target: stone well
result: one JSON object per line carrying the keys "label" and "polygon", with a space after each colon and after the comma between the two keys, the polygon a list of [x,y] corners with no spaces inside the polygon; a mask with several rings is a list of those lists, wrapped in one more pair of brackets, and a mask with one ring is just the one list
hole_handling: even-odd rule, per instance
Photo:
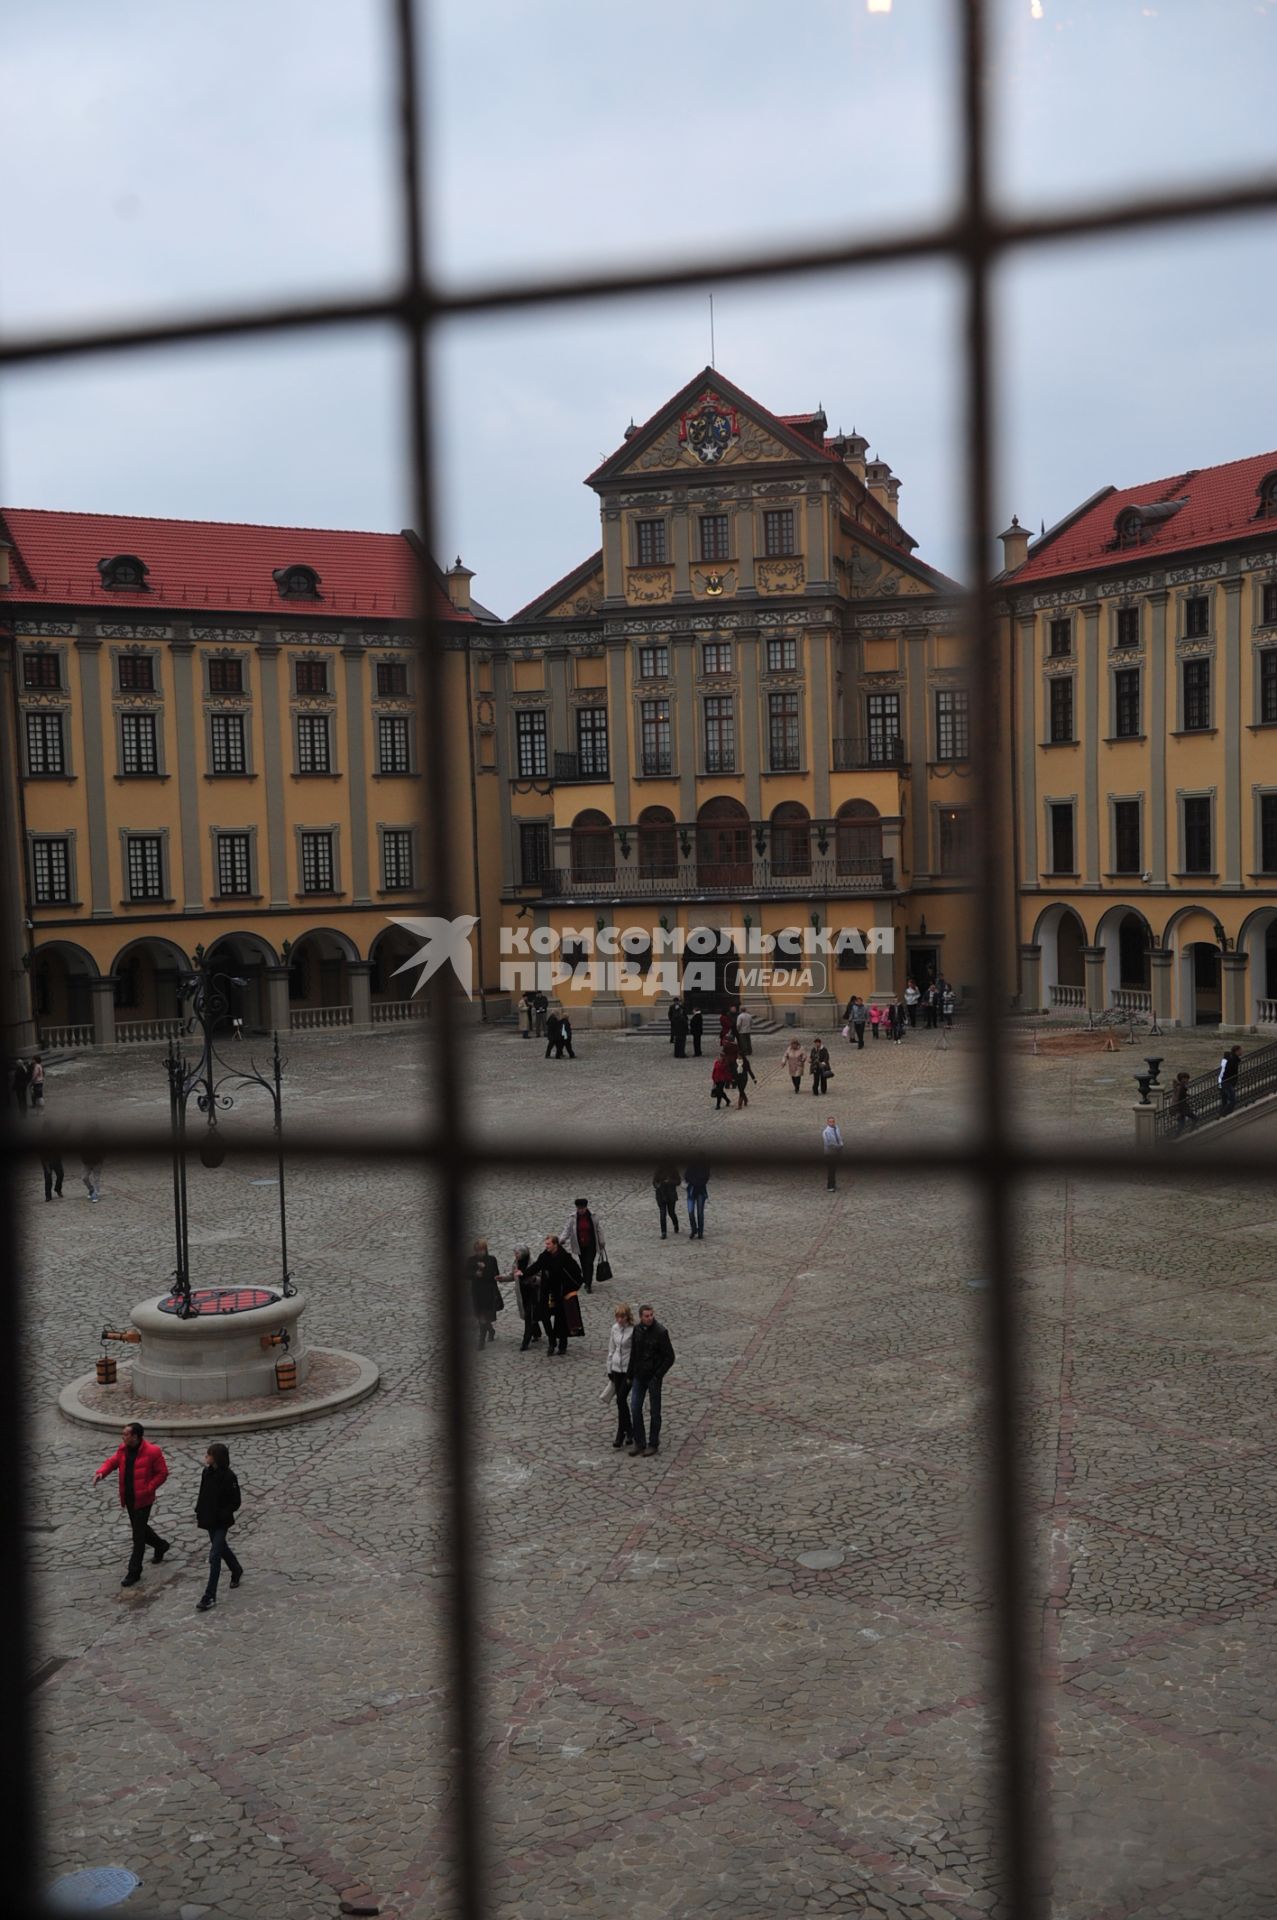
{"label": "stone well", "polygon": [[[269,1287],[194,1289],[193,1298],[200,1311],[189,1319],[178,1318],[169,1296],[137,1305],[129,1317],[142,1338],[132,1369],[132,1390],[135,1398],[170,1403],[210,1403],[266,1396],[276,1392],[275,1363],[284,1357],[295,1362],[299,1387],[310,1371],[310,1355],[300,1326],[307,1298],[300,1292],[288,1297]],[[263,1345],[263,1337],[286,1331],[289,1345]]]}

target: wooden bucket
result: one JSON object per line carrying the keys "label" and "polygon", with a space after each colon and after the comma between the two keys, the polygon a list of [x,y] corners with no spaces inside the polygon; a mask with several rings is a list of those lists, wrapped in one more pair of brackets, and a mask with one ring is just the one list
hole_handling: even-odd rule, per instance
{"label": "wooden bucket", "polygon": [[117,1360],[112,1356],[102,1355],[96,1361],[96,1379],[98,1385],[112,1385],[117,1383]]}
{"label": "wooden bucket", "polygon": [[277,1360],[275,1367],[275,1373],[277,1388],[280,1392],[295,1390],[297,1386],[297,1363],[293,1358]]}

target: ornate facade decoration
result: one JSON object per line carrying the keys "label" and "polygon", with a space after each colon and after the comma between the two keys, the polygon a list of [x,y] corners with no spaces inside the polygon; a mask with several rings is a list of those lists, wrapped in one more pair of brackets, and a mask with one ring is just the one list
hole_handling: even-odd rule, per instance
{"label": "ornate facade decoration", "polygon": [[642,602],[654,602],[671,599],[673,592],[673,570],[668,567],[641,567],[628,569],[626,580],[626,593],[628,598]]}
{"label": "ornate facade decoration", "polygon": [[794,593],[802,590],[804,583],[804,566],[801,558],[761,560],[756,564],[756,585],[761,593]]}

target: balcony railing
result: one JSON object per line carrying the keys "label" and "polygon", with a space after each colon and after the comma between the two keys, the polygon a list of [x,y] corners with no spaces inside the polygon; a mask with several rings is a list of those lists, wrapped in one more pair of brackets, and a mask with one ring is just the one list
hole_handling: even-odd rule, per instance
{"label": "balcony railing", "polygon": [[1167,1098],[1156,1116],[1154,1130],[1156,1141],[1163,1142],[1176,1138],[1194,1125],[1213,1120],[1277,1094],[1277,1043],[1271,1043],[1242,1055],[1238,1073],[1230,1083],[1230,1093],[1227,1099],[1219,1082],[1219,1069],[1214,1067],[1188,1083],[1187,1114],[1174,1108]]}
{"label": "balcony railing", "polygon": [[729,775],[736,773],[736,757],[734,749],[706,749],[704,757],[704,770],[707,775]]}
{"label": "balcony railing", "polygon": [[641,773],[645,776],[670,776],[673,770],[672,763],[671,751],[645,752],[641,755]]}
{"label": "balcony railing", "polygon": [[387,1024],[419,1021],[427,1018],[427,1007],[424,1000],[415,998],[404,1000],[373,1001],[371,1011],[373,1024]]}
{"label": "balcony railing", "polygon": [[157,1017],[149,1019],[117,1020],[115,1024],[116,1041],[121,1044],[142,1043],[168,1040],[179,1036],[183,1030],[183,1021],[172,1017]]}
{"label": "balcony railing", "polygon": [[353,1009],[349,1006],[334,1006],[321,1008],[292,1010],[290,1017],[290,1028],[294,1031],[310,1031],[345,1027],[353,1024]]}
{"label": "balcony railing", "polygon": [[644,873],[632,862],[618,861],[614,869],[593,872],[558,869],[545,872],[541,882],[543,897],[574,899],[736,897],[765,894],[799,898],[891,892],[895,888],[894,859],[848,861],[814,860],[802,871],[761,857],[734,862],[681,860],[675,870],[658,874]]}
{"label": "balcony railing", "polygon": [[1080,985],[1071,985],[1053,984],[1049,989],[1051,1008],[1086,1009],[1086,994],[1085,987]]}
{"label": "balcony railing", "polygon": [[1124,1012],[1147,1014],[1152,1012],[1152,990],[1128,988],[1111,989],[1111,997],[1114,1008]]}
{"label": "balcony railing", "polygon": [[892,769],[904,766],[907,759],[904,740],[896,736],[834,738],[832,742],[834,771],[851,771],[877,768]]}
{"label": "balcony railing", "polygon": [[92,1023],[70,1023],[54,1024],[41,1019],[39,1023],[40,1044],[47,1050],[64,1050],[71,1051],[85,1049],[94,1045],[94,1029]]}
{"label": "balcony railing", "polygon": [[1259,1024],[1277,1024],[1277,999],[1269,998],[1262,998],[1258,1000],[1256,1017]]}
{"label": "balcony railing", "polygon": [[556,782],[589,782],[606,781],[610,778],[609,763],[606,756],[595,755],[584,757],[576,752],[556,752],[553,757],[553,777]]}

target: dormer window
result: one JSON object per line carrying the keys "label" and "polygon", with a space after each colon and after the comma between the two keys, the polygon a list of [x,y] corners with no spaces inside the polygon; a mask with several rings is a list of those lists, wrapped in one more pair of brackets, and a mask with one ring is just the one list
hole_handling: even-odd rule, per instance
{"label": "dormer window", "polygon": [[137,556],[122,554],[100,560],[97,564],[103,587],[106,591],[143,592],[147,590],[146,576],[149,569]]}
{"label": "dormer window", "polygon": [[1127,509],[1119,515],[1116,524],[1116,544],[1121,547],[1131,547],[1139,544],[1143,530],[1143,518],[1137,509]]}
{"label": "dormer window", "polygon": [[281,599],[313,600],[320,597],[320,577],[314,569],[303,565],[292,565],[272,571]]}
{"label": "dormer window", "polygon": [[1256,518],[1277,519],[1277,471],[1265,477],[1259,488],[1259,506]]}

